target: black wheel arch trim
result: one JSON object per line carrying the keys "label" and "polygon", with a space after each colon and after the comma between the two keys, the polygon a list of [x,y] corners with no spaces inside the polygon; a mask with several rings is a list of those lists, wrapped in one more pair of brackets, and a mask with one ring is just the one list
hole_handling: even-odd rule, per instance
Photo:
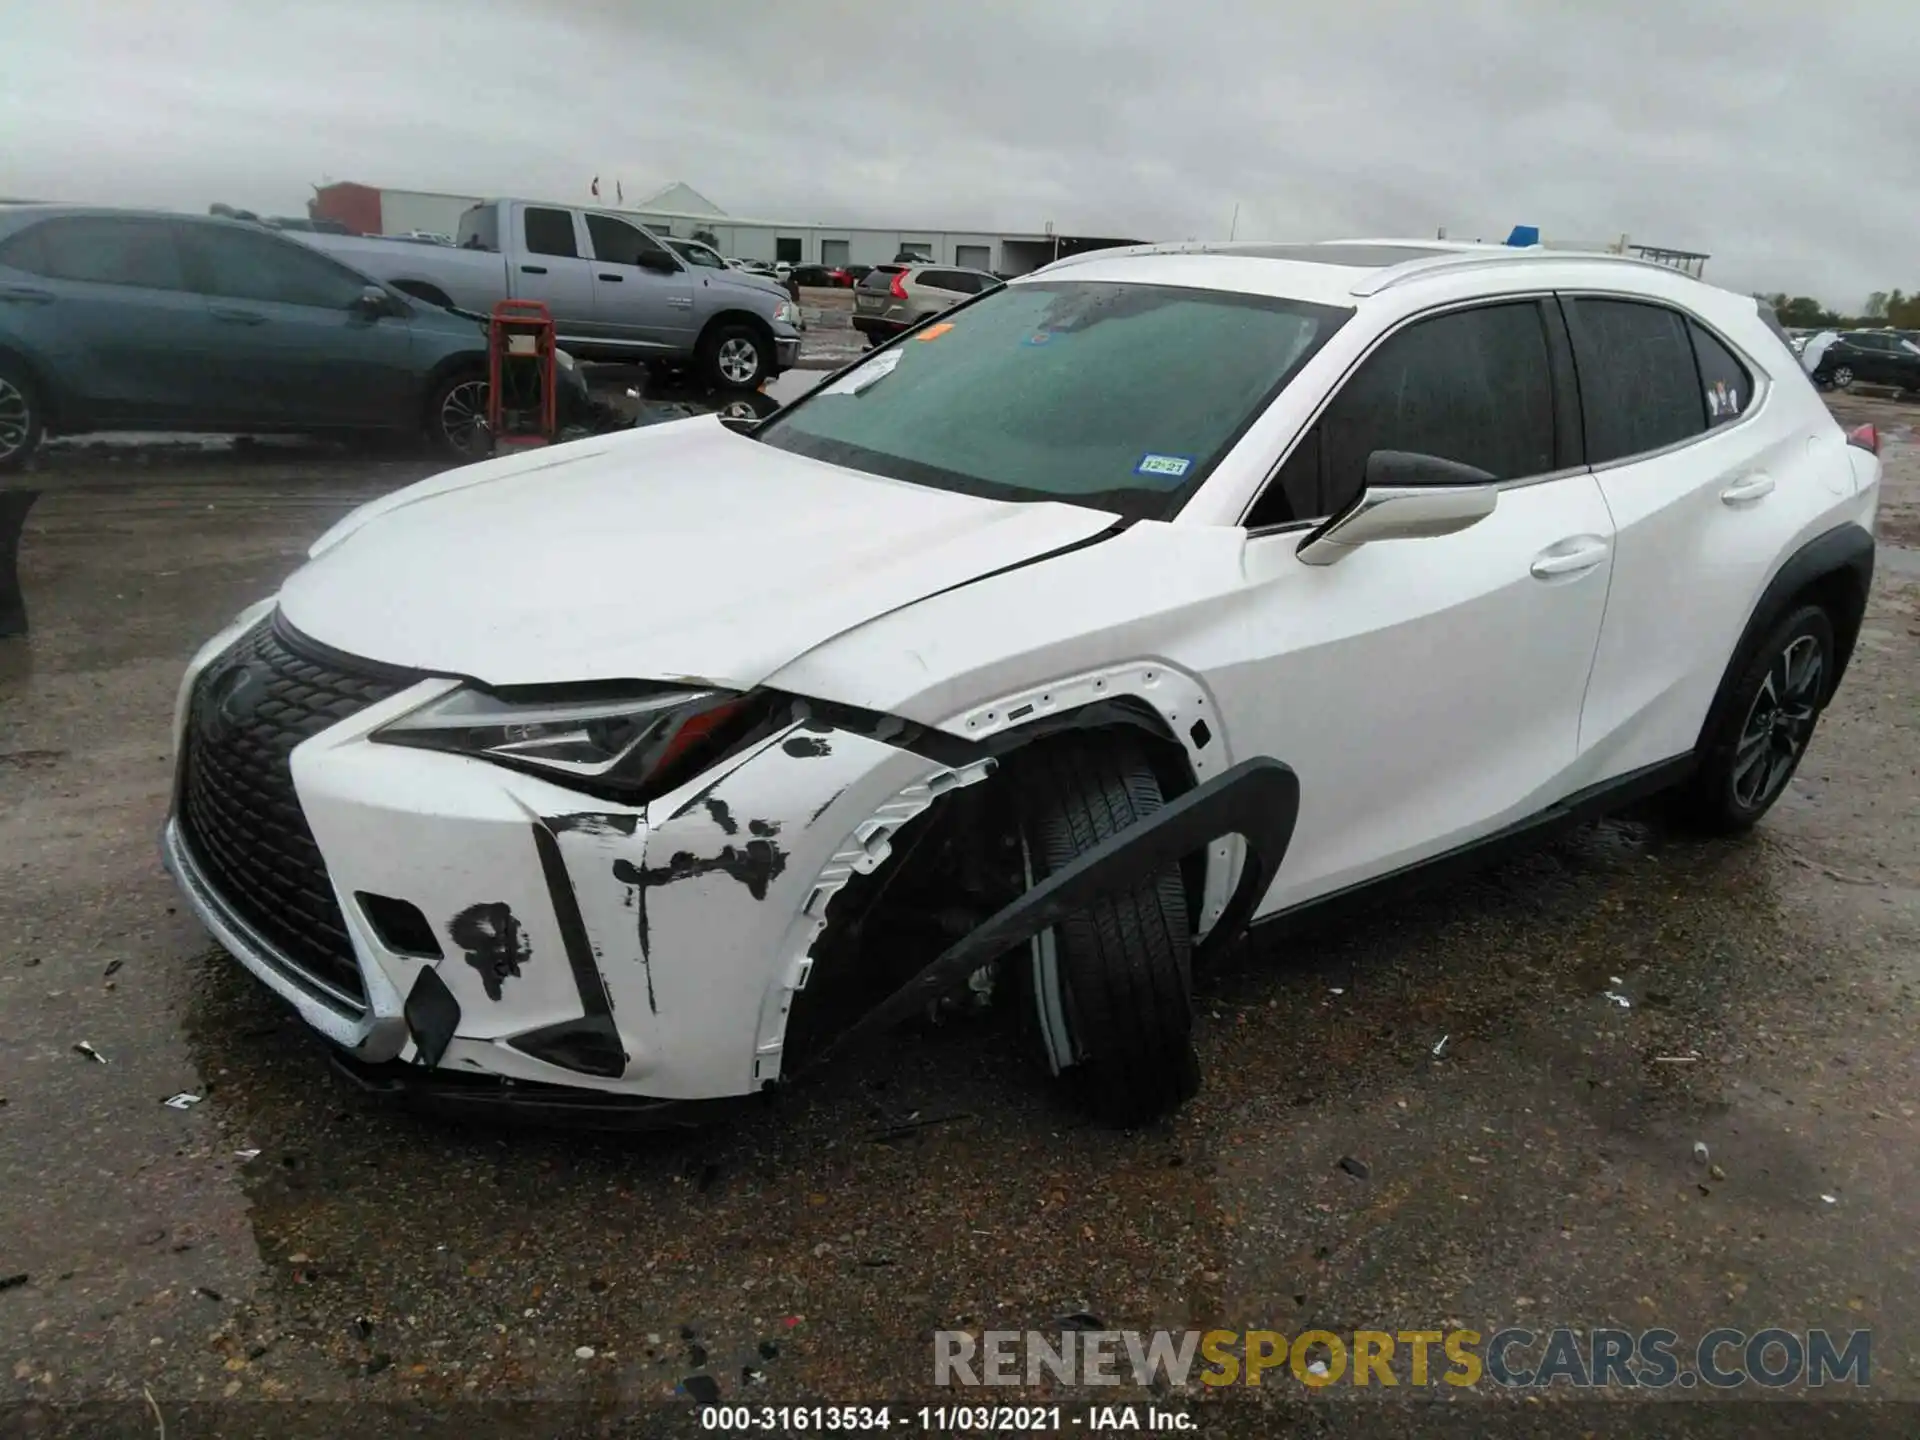
{"label": "black wheel arch trim", "polygon": [[1291,842],[1298,815],[1300,786],[1292,768],[1272,758],[1256,757],[1241,762],[1174,799],[1153,814],[1106,839],[1024,893],[951,946],[820,1049],[814,1063],[848,1043],[909,1018],[979,968],[1102,897],[1138,884],[1165,866],[1231,833],[1246,842],[1246,859],[1232,898],[1194,956],[1197,967],[1237,941],[1247,928],[1255,907],[1270,887]]}
{"label": "black wheel arch trim", "polygon": [[1744,658],[1754,643],[1785,613],[1790,602],[1809,588],[1838,576],[1849,577],[1857,600],[1849,613],[1833,613],[1836,653],[1823,704],[1832,698],[1848,666],[1864,613],[1874,571],[1875,539],[1866,528],[1850,520],[1823,532],[1789,555],[1762,593],[1730,655],[1701,733],[1709,733],[1727,704],[1733,703],[1732,693]]}
{"label": "black wheel arch trim", "polygon": [[22,368],[35,392],[33,398],[38,401],[42,412],[40,418],[44,438],[59,433],[77,433],[63,430],[61,422],[76,419],[78,406],[53,382],[50,372],[28,352],[0,340],[0,362],[10,362]]}

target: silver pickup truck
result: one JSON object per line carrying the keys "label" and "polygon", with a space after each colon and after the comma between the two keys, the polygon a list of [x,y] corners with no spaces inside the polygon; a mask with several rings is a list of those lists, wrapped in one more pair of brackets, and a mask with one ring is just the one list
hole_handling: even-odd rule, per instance
{"label": "silver pickup truck", "polygon": [[314,232],[294,237],[427,302],[486,313],[503,298],[543,301],[554,318],[560,347],[582,358],[688,363],[716,389],[750,391],[797,363],[799,308],[774,280],[689,264],[632,219],[611,212],[505,199],[478,204],[463,214],[455,246]]}

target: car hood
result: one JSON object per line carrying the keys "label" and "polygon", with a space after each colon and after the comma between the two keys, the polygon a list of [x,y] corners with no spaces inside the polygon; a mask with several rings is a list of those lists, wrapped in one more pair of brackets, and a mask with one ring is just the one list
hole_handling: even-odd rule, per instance
{"label": "car hood", "polygon": [[1088,540],[1113,526],[1114,515],[1067,504],[998,502],[875,477],[775,450],[706,415],[451,471],[361,507],[324,536],[279,594],[282,615],[298,631],[335,649],[381,662],[470,677],[493,686],[621,679],[685,680],[743,690],[835,635],[927,596]]}

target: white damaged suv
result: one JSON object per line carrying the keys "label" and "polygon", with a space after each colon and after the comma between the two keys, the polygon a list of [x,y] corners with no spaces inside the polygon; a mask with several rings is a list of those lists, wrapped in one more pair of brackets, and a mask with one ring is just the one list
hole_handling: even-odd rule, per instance
{"label": "white damaged suv", "polygon": [[1135,248],[1074,257],[931,319],[758,425],[700,417],[451,471],[360,508],[314,544],[309,563],[202,648],[183,681],[175,728],[179,778],[164,853],[189,902],[219,942],[308,1021],[364,1081],[557,1116],[674,1117],[790,1079],[850,1036],[998,987],[1027,1009],[1047,1061],[1107,1120],[1133,1123],[1194,1093],[1190,973],[1255,923],[1657,791],[1706,830],[1749,826],[1779,797],[1848,663],[1871,577],[1880,468],[1872,432],[1844,435],[1755,301],[1621,257],[1395,242]]}

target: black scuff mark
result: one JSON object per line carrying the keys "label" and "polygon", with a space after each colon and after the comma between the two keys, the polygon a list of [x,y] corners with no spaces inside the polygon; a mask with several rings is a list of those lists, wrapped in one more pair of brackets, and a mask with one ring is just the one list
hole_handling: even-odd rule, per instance
{"label": "black scuff mark", "polygon": [[749,831],[753,836],[761,838],[769,838],[780,833],[781,822],[756,819],[749,822]]}
{"label": "black scuff mark", "polygon": [[782,749],[789,755],[798,758],[815,758],[828,756],[833,752],[827,742],[821,739],[803,736],[794,736],[783,742]]}
{"label": "black scuff mark", "polygon": [[712,820],[728,836],[738,835],[739,825],[731,816],[730,808],[726,801],[707,796],[702,802]]}
{"label": "black scuff mark", "polygon": [[628,887],[626,903],[636,910],[637,930],[649,1009],[656,1016],[659,1012],[653,982],[651,963],[650,930],[646,893],[649,882],[643,878],[645,872],[630,861],[623,859],[613,862],[612,873],[615,879]]}
{"label": "black scuff mark", "polygon": [[553,834],[575,832],[601,836],[630,838],[635,834],[641,817],[635,814],[578,813],[544,818],[543,823]]}
{"label": "black scuff mark", "polygon": [[740,882],[755,900],[764,900],[772,882],[785,871],[787,854],[769,839],[755,838],[741,846],[727,845],[714,857],[698,857],[687,851],[676,852],[666,866],[637,866],[626,860],[614,861],[614,874],[620,881],[646,889],[666,885],[712,873],[723,873]]}
{"label": "black scuff mark", "polygon": [[523,927],[505,902],[481,902],[459,912],[449,923],[449,935],[462,950],[466,963],[480,975],[488,998],[496,1002],[502,1000],[505,980],[519,977],[530,956],[530,949]]}
{"label": "black scuff mark", "polygon": [[808,817],[807,826],[810,827],[820,819],[822,815],[838,801],[846,792],[849,787],[844,786],[837,790]]}

